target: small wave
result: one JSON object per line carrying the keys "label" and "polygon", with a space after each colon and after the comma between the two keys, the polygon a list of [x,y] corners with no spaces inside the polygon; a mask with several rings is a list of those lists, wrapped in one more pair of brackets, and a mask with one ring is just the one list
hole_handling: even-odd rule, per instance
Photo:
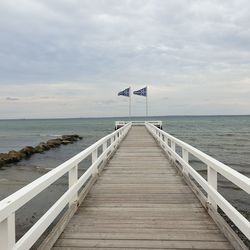
{"label": "small wave", "polygon": [[198,170],[197,171],[197,172],[202,173],[206,173],[207,171],[207,169],[200,169]]}
{"label": "small wave", "polygon": [[236,138],[233,140],[241,142],[246,142],[250,141],[248,138]]}
{"label": "small wave", "polygon": [[240,190],[242,189],[236,186],[230,185],[231,184],[228,185],[219,183],[218,186],[219,187],[225,189]]}
{"label": "small wave", "polygon": [[193,159],[189,161],[190,164],[195,163],[202,163],[202,161],[201,160],[197,160]]}
{"label": "small wave", "polygon": [[43,137],[60,137],[63,135],[61,134],[37,134],[38,136]]}
{"label": "small wave", "polygon": [[[234,199],[234,200],[237,204],[241,204],[248,205],[249,207],[250,204],[248,200],[246,199]],[[245,210],[241,210],[243,213],[243,211],[249,213],[250,213],[250,210],[249,212]]]}
{"label": "small wave", "polygon": [[227,133],[223,134],[218,133],[215,135],[219,136],[223,136],[222,137],[224,136],[231,137],[236,135],[231,133]]}

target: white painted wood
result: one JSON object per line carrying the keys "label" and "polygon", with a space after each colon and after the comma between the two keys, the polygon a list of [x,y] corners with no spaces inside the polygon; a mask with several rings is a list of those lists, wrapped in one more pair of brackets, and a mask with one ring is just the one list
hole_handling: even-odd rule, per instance
{"label": "white painted wood", "polygon": [[[190,153],[199,159],[206,164],[212,167],[216,171],[248,193],[249,195],[250,193],[250,181],[248,177],[243,175],[226,165],[222,163],[208,155],[188,144],[176,138],[169,134],[164,131],[160,130],[161,133],[165,133],[163,134],[172,141],[173,141],[181,147],[184,148]],[[150,126],[152,130],[149,132],[153,132],[154,129],[158,131],[158,128],[153,127],[153,129],[152,128],[152,125],[147,123],[147,127],[148,127]]]}
{"label": "white painted wood", "polygon": [[107,142],[104,142],[103,145],[103,152],[105,152],[107,148]]}
{"label": "white painted wood", "polygon": [[[11,195],[1,201],[0,202],[0,222],[6,218],[7,218],[10,213],[14,212],[29,201],[46,188],[53,183],[58,179],[65,174],[72,168],[83,160],[91,154],[96,148],[100,146],[105,142],[113,138],[114,134],[115,134],[120,130],[118,130],[106,136],[83,151],[49,172]],[[128,124],[127,126],[120,128],[123,132],[123,138],[128,131],[131,127],[131,124]],[[111,145],[113,146],[113,142]]]}
{"label": "white painted wood", "polygon": [[[85,150],[25,187],[0,202],[0,247],[4,246],[4,249],[29,249],[59,214],[68,204],[72,204],[78,200],[77,193],[90,177],[96,174],[97,168],[117,147],[128,132],[133,123],[128,123],[121,128],[109,135],[103,138]],[[173,137],[149,123],[146,123],[147,128],[157,139],[165,150],[169,151],[174,158],[182,165],[186,172],[192,176],[202,187],[208,194],[208,201],[214,207],[219,206],[227,215],[241,230],[248,238],[250,233],[249,222],[227,201],[217,191],[217,172],[221,174],[249,193],[249,178],[245,177],[209,156],[187,144]],[[15,245],[15,211],[25,204],[47,187],[57,180],[67,172],[69,176],[69,189],[60,198],[20,240]],[[144,175],[131,172],[138,159],[138,155],[132,151],[133,154],[124,152],[118,158],[114,157],[112,162],[120,164],[124,156],[128,160],[126,164],[132,167],[123,173],[117,174],[114,171],[106,180],[111,185],[121,185],[125,184],[134,185],[141,185],[146,184],[150,186],[157,180],[158,185],[165,187],[165,184],[160,172],[152,172],[150,178]],[[117,201],[127,196],[131,202],[135,200],[139,202],[143,199],[153,202],[162,193],[151,193],[136,195],[132,193],[112,195],[108,193],[103,193],[103,197],[98,200],[110,203],[115,199]],[[188,157],[189,153],[194,155],[208,165],[208,181],[201,177],[188,163]],[[163,156],[145,151],[146,153],[141,155],[140,163],[144,163],[137,166],[141,170],[146,167],[145,172],[149,162],[159,165],[161,170]],[[92,158],[92,164],[86,172],[78,179],[77,172],[78,163],[90,155]],[[133,139],[127,142],[123,144],[136,149],[144,141],[137,142],[141,132],[139,130],[133,134]],[[168,175],[168,184],[175,188],[181,183],[181,179],[175,178],[173,173],[163,173]],[[170,193],[163,199],[174,204],[177,194]],[[195,201],[188,193],[178,194],[178,198],[183,197],[191,202]],[[176,143],[183,149],[183,158],[178,155],[175,151]],[[154,146],[150,144],[150,139],[145,139],[145,150]],[[102,154],[98,156],[97,151],[99,147],[103,148]],[[109,140],[111,141],[111,146],[106,146]],[[169,139],[171,142],[171,148],[168,144]],[[99,183],[103,183],[101,177]],[[93,200],[98,201],[94,196]],[[183,214],[183,218],[188,215]],[[116,168],[115,164],[112,168]]]}
{"label": "white painted wood", "polygon": [[[217,173],[214,169],[209,166],[207,166],[207,176],[208,184],[215,190],[217,190]],[[212,199],[211,195],[208,194],[208,203],[210,203],[215,210],[217,210],[217,206],[216,202]]]}
{"label": "white painted wood", "polygon": [[[174,160],[179,162],[185,170],[189,174],[196,180],[207,193],[209,198],[207,200],[215,209],[218,205],[225,213],[235,224],[249,240],[250,238],[250,222],[229,203],[217,190],[217,173],[219,173],[226,178],[232,182],[237,186],[245,191],[245,192],[250,193],[250,179],[220,162],[197,149],[178,139],[148,123],[145,124],[149,132],[158,140],[165,144],[164,150],[170,151],[172,156]],[[172,145],[174,145],[177,144],[184,150],[193,155],[209,166],[208,169],[208,182],[196,171],[190,165],[186,160],[178,155],[173,149]],[[161,135],[163,134],[171,140],[171,147],[169,147],[167,143],[161,140]]]}
{"label": "white painted wood", "polygon": [[154,125],[155,126],[162,128],[162,121],[116,121],[115,123],[115,127],[116,129],[129,123],[132,123],[133,126],[144,126],[146,122],[147,122]]}
{"label": "white painted wood", "polygon": [[7,250],[13,249],[13,248],[15,244],[15,214],[13,213],[11,213],[7,218],[0,223],[0,243],[1,241],[0,249]]}
{"label": "white painted wood", "polygon": [[[117,145],[127,134],[131,127],[131,123],[129,123],[116,131],[104,137],[83,151],[49,172],[3,200],[0,203],[0,247],[4,246],[4,249],[29,249],[65,207],[67,204],[71,205],[72,203],[77,202],[77,194],[80,189],[92,175],[96,174],[97,167],[105,160],[107,159],[108,152],[113,152]],[[32,227],[16,244],[15,241],[15,212],[42,191],[61,177],[68,172],[69,184],[69,188],[67,192],[63,194],[60,198]],[[77,173],[79,163],[91,154],[92,156],[93,163],[86,172],[78,179]],[[103,152],[98,158],[97,151],[99,147],[103,147]],[[107,142],[111,139],[111,145],[107,148]],[[118,132],[121,136],[117,136]]]}
{"label": "white painted wood", "polygon": [[[98,157],[97,155],[98,153],[96,148],[92,153],[92,157],[91,155],[92,159],[92,165],[95,163]],[[98,174],[98,170],[97,165],[94,170],[94,174]]]}
{"label": "white painted wood", "polygon": [[[77,165],[71,169],[68,174],[69,175],[68,178],[69,176],[68,184],[69,188],[73,186],[78,180],[78,165]],[[70,206],[78,200],[78,196],[77,191],[76,194],[71,198],[73,199],[69,202],[69,206]]]}
{"label": "white painted wood", "polygon": [[78,211],[72,218],[52,249],[78,249],[88,248],[91,239],[94,248],[121,249],[165,249],[168,243],[168,249],[233,249],[203,208],[194,193],[189,189],[182,176],[178,175],[177,169],[173,167],[153,138],[149,134],[144,127],[133,127],[105,168],[84,201],[79,207]]}
{"label": "white painted wood", "polygon": [[[186,149],[182,148],[182,156],[183,160],[187,163],[189,163],[189,153]],[[183,170],[184,174],[188,174],[188,171],[185,166],[183,166]]]}
{"label": "white painted wood", "polygon": [[171,148],[174,153],[176,150],[176,145],[174,141],[170,139],[171,143]]}

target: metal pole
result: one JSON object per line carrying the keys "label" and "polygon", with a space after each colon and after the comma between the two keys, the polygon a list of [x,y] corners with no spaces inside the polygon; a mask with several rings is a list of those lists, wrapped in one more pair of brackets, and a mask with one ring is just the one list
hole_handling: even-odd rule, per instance
{"label": "metal pole", "polygon": [[129,117],[131,121],[131,87],[129,87]]}
{"label": "metal pole", "polygon": [[148,117],[148,91],[147,89],[146,96],[146,117]]}

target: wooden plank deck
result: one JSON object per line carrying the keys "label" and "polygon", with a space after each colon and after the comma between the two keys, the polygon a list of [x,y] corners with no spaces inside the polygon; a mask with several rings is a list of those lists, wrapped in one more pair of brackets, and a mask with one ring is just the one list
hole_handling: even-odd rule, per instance
{"label": "wooden plank deck", "polygon": [[153,138],[147,131],[145,127],[132,127],[129,133],[105,168],[85,199],[52,249],[158,249],[233,249],[204,209],[199,201],[168,160]]}

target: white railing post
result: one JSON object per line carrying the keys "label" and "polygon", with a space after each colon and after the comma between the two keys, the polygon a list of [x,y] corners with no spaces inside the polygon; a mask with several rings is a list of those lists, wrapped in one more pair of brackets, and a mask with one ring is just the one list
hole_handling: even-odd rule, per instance
{"label": "white railing post", "polygon": [[[92,166],[94,164],[98,157],[97,152],[98,149],[95,149],[92,153],[92,157],[91,155],[92,159]],[[97,174],[98,174],[98,167],[96,166],[94,173]]]}
{"label": "white railing post", "polygon": [[[182,148],[182,156],[183,160],[187,163],[189,163],[189,153],[186,149]],[[186,174],[188,174],[187,168],[184,166],[183,165],[183,170],[182,171]]]}
{"label": "white railing post", "polygon": [[0,223],[0,248],[6,250],[8,250],[13,249],[13,248],[15,244],[15,214],[13,213],[9,215],[9,217],[4,220]]}
{"label": "white railing post", "polygon": [[[220,162],[190,145],[178,139],[163,131],[162,130],[161,135],[163,134],[169,140],[172,154],[172,158],[180,163],[183,167],[183,175],[188,177],[186,174],[190,175],[201,187],[197,186],[198,189],[202,188],[206,192],[207,196],[207,207],[216,211],[219,206],[228,217],[240,230],[249,240],[250,238],[250,222],[228,201],[217,190],[217,184],[218,173],[224,177],[249,194],[250,194],[250,179],[226,165]],[[207,165],[207,179],[203,178],[189,163],[189,158],[191,154],[202,162]],[[147,123],[148,130],[154,137],[158,139],[158,130],[151,124]],[[176,153],[176,147],[183,149],[182,150],[182,156]]]}
{"label": "white railing post", "polygon": [[160,139],[160,134],[158,130],[157,129],[156,135],[157,133],[157,140],[159,143]]}
{"label": "white railing post", "polygon": [[[213,168],[208,165],[207,166],[207,180],[209,185],[216,190],[217,190],[217,173]],[[217,205],[215,201],[213,200],[209,194],[208,192],[208,204],[209,202],[216,211],[217,209]]]}
{"label": "white railing post", "polygon": [[114,149],[115,149],[117,145],[117,141],[118,135],[116,133],[113,138],[114,144]]}
{"label": "white railing post", "polygon": [[160,138],[162,142],[161,143],[161,147],[165,148],[164,144],[165,140],[165,136],[161,133],[160,134]]}
{"label": "white railing post", "polygon": [[[102,146],[103,152],[105,152],[107,148],[107,141],[105,141]],[[106,159],[106,155],[105,153],[105,157]]]}
{"label": "white railing post", "polygon": [[176,145],[174,141],[172,140],[170,140],[171,144],[170,142],[171,146],[171,148],[175,153],[176,149]]}
{"label": "white railing post", "polygon": [[[78,178],[78,165],[75,166],[71,169],[70,170],[68,173],[68,184],[69,188],[75,184],[77,182]],[[71,206],[75,201],[76,203],[78,199],[78,195],[77,193],[71,198],[73,199],[69,202],[69,206]]]}
{"label": "white railing post", "polygon": [[115,140],[115,136],[112,136],[111,141],[112,148],[111,146],[112,150],[111,150],[112,152],[115,148],[115,142],[114,144]]}
{"label": "white railing post", "polygon": [[[27,249],[36,241],[62,210],[68,203],[68,206],[76,205],[78,201],[78,190],[88,181],[92,174],[98,173],[98,164],[107,157],[107,153],[98,158],[98,148],[103,147],[104,152],[109,148],[115,147],[127,133],[131,127],[131,122],[128,126],[118,131],[118,133],[114,132],[101,139],[97,142],[81,152],[78,155],[67,161],[43,176],[29,184],[7,198],[0,202],[0,250]],[[32,228],[31,231],[26,232],[21,240],[16,241],[15,216],[16,211],[34,197],[36,197],[42,191],[60,178],[68,174],[68,186],[69,190],[62,195],[56,202],[39,220]],[[86,171],[78,180],[78,164],[88,157],[92,157],[92,169],[90,166],[90,171]],[[108,142],[111,142],[112,146],[110,147]]]}

